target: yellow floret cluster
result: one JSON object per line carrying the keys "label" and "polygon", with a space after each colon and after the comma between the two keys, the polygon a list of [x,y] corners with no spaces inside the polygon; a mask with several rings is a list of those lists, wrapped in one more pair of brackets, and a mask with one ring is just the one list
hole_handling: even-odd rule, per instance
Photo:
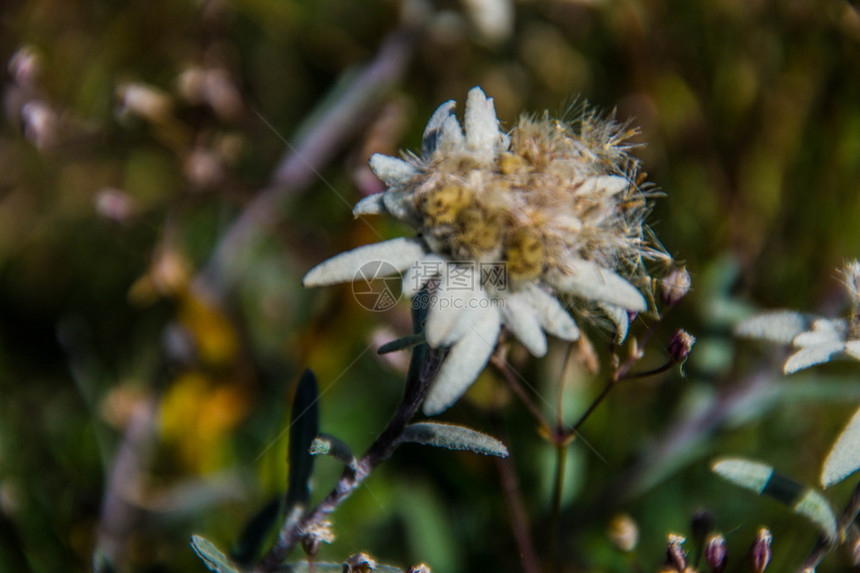
{"label": "yellow floret cluster", "polygon": [[435,250],[458,260],[505,261],[509,279],[515,283],[535,280],[554,270],[564,273],[569,260],[589,260],[608,268],[627,268],[630,272],[640,266],[642,257],[656,254],[642,235],[646,232],[642,222],[647,212],[649,193],[638,186],[636,162],[627,155],[628,140],[636,131],[586,112],[576,124],[566,124],[546,116],[538,119],[523,117],[509,135],[510,145],[487,165],[467,151],[435,155],[426,161],[410,183],[415,210],[420,220],[420,232]]}

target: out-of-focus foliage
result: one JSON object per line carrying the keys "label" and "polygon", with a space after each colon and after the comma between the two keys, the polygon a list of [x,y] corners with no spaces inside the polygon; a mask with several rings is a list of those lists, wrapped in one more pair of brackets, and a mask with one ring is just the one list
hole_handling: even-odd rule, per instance
{"label": "out-of-focus foliage", "polygon": [[[310,366],[320,381],[320,427],[361,453],[383,427],[401,394],[406,365],[402,353],[376,356],[378,345],[410,331],[407,303],[377,314],[360,307],[348,287],[303,291],[300,278],[310,266],[338,252],[402,231],[383,219],[352,220],[351,205],[380,186],[366,167],[370,154],[420,146],[420,132],[435,106],[480,84],[509,128],[522,111],[564,113],[580,96],[641,126],[639,155],[650,178],[665,192],[650,220],[668,251],[685,263],[693,278],[692,289],[653,337],[642,366],[660,366],[673,332],[681,326],[698,338],[681,379],[675,371],[621,384],[596,411],[568,449],[561,521],[562,570],[629,570],[605,530],[620,509],[639,524],[638,560],[650,571],[664,558],[667,531],[687,532],[694,511],[708,506],[726,535],[730,565],[739,567],[761,523],[773,533],[772,571],[791,570],[811,549],[817,532],[781,506],[745,496],[708,473],[709,456],[720,453],[760,459],[805,483],[814,483],[830,445],[860,400],[856,364],[831,364],[783,379],[780,357],[731,338],[731,324],[757,307],[802,309],[836,315],[847,303],[833,271],[860,251],[860,14],[843,1],[526,0],[507,2],[291,0],[107,1],[21,0],[3,3],[0,61],[7,62],[0,153],[0,570],[61,571],[88,568],[94,547],[133,571],[202,571],[188,543],[193,530],[228,549],[251,518],[287,485],[287,414],[300,372]],[[428,563],[435,571],[517,570],[519,561],[495,459],[432,448],[404,447],[333,515],[336,540],[319,557],[335,563],[364,550],[388,564]],[[555,452],[497,374],[489,370],[444,418],[498,436],[508,448],[539,551],[546,537]],[[510,360],[553,409],[560,394],[566,420],[575,420],[600,390],[600,377],[575,367],[564,370],[565,347],[558,345],[540,362],[512,346]],[[410,62],[348,120],[349,134],[324,132],[320,124],[350,98],[350,82],[396,30],[424,26],[400,47]],[[275,183],[294,189],[260,215],[273,223],[235,251],[221,250],[243,211]],[[339,139],[303,184],[277,177],[283,156],[321,130],[323,143]],[[342,469],[336,459],[318,458],[311,503],[323,497]],[[594,330],[590,351],[605,366],[611,352],[608,335]],[[842,507],[851,487],[847,482],[827,491],[835,507]],[[848,557],[836,553],[818,571],[843,570]]]}

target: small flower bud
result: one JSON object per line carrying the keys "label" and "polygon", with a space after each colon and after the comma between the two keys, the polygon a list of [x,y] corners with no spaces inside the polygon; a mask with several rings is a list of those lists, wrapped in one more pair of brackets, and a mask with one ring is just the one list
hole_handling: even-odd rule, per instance
{"label": "small flower bud", "polygon": [[407,573],[431,573],[430,567],[423,563],[411,566],[407,571]]}
{"label": "small flower bud", "polygon": [[620,514],[615,516],[609,524],[608,535],[613,544],[619,549],[624,552],[629,552],[636,548],[638,541],[638,528],[636,523],[630,515],[626,514]]}
{"label": "small flower bud", "polygon": [[343,566],[342,573],[369,573],[375,569],[377,565],[374,559],[365,553],[359,553],[351,556],[344,562]]}
{"label": "small flower bud", "polygon": [[771,544],[772,540],[772,534],[765,528],[761,528],[751,550],[751,557],[754,573],[763,573],[766,569],[770,561],[772,554]]}
{"label": "small flower bud", "polygon": [[44,150],[57,144],[59,132],[59,119],[55,111],[43,101],[35,100],[25,103],[21,110],[21,116],[24,134],[36,148]]}
{"label": "small flower bud", "polygon": [[705,545],[705,560],[712,573],[721,573],[725,570],[727,563],[727,553],[725,539],[721,534],[711,534],[708,538]]}
{"label": "small flower bud", "polygon": [[172,108],[172,103],[169,96],[156,88],[144,84],[131,83],[120,85],[116,91],[119,104],[119,112],[121,116],[135,115],[155,123],[163,122],[168,119]]}
{"label": "small flower bud", "polygon": [[665,303],[672,305],[677,304],[689,291],[691,284],[691,278],[684,266],[673,270],[672,272],[661,280],[661,286],[662,298]]}
{"label": "small flower bud", "polygon": [[310,556],[317,555],[321,547],[322,543],[331,543],[335,540],[335,536],[332,530],[332,524],[329,520],[324,520],[305,529],[301,541],[302,547],[306,554]]}
{"label": "small flower bud", "polygon": [[137,214],[139,210],[137,203],[129,194],[122,190],[114,188],[105,188],[98,192],[94,200],[95,208],[96,212],[101,216],[119,223],[127,222]]}
{"label": "small flower bud", "polygon": [[13,54],[8,63],[8,69],[10,74],[18,84],[23,86],[34,85],[38,80],[41,73],[41,58],[38,52],[32,46],[23,46]]}
{"label": "small flower bud", "polygon": [[696,341],[696,338],[683,329],[678,329],[673,336],[667,349],[668,352],[673,361],[677,363],[683,363],[687,358],[692,348]]}
{"label": "small flower bud", "polygon": [[684,572],[687,567],[686,555],[683,550],[682,546],[686,539],[679,535],[670,533],[668,536],[668,544],[666,558],[666,564],[672,567],[679,572]]}

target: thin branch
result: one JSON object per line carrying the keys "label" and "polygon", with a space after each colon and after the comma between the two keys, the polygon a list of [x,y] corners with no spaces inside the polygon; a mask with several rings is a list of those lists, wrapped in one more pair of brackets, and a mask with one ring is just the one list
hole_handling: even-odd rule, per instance
{"label": "thin branch", "polygon": [[445,351],[437,349],[428,349],[426,360],[418,375],[407,380],[404,396],[387,426],[359,461],[354,469],[346,468],[333,489],[315,508],[300,519],[290,523],[286,530],[281,532],[277,541],[254,570],[257,573],[267,573],[280,566],[289,553],[301,540],[303,533],[311,527],[320,523],[340,505],[363,482],[376,466],[390,457],[399,444],[399,439],[407,425],[415,415],[429,390],[445,355]]}
{"label": "thin branch", "polygon": [[[511,456],[496,458],[496,463],[499,473],[503,492],[510,518],[512,531],[519,551],[523,573],[536,573],[540,572],[540,566],[531,537],[531,529]],[[499,421],[495,419],[497,432],[501,437],[503,433]]]}

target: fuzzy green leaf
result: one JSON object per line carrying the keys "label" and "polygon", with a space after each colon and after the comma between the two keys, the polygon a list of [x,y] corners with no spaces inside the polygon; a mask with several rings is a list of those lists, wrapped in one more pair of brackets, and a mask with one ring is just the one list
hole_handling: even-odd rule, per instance
{"label": "fuzzy green leaf", "polygon": [[727,458],[712,463],[712,470],[723,478],[760,495],[766,495],[786,505],[818,526],[829,540],[835,540],[837,536],[837,523],[832,508],[820,492],[805,486],[776,471],[769,465],[754,461],[738,458]]}
{"label": "fuzzy green leaf", "polygon": [[448,424],[427,422],[408,425],[399,441],[402,443],[409,442],[440,447],[452,450],[462,450],[501,457],[508,457],[508,451],[504,444],[495,438],[463,426]]}
{"label": "fuzzy green leaf", "polygon": [[425,339],[423,334],[414,334],[399,338],[398,338],[382,345],[377,351],[377,354],[382,355],[410,348],[423,343]]}
{"label": "fuzzy green leaf", "polygon": [[348,445],[344,442],[335,437],[324,433],[322,433],[314,439],[309,449],[310,455],[327,455],[336,459],[348,467],[353,470],[357,468],[357,461]]}
{"label": "fuzzy green leaf", "polygon": [[822,487],[827,488],[843,480],[860,468],[860,408],[854,414],[832,447],[823,465],[820,481]]}
{"label": "fuzzy green leaf", "polygon": [[314,438],[319,434],[318,389],[316,379],[312,371],[308,369],[304,371],[299,381],[292,408],[289,444],[289,467],[288,486],[285,510],[288,515],[296,505],[306,506],[310,498],[310,480],[313,468],[314,457],[308,452]]}
{"label": "fuzzy green leaf", "polygon": [[211,571],[218,573],[239,573],[239,571],[214,545],[204,538],[198,535],[192,535],[191,546],[195,552]]}

